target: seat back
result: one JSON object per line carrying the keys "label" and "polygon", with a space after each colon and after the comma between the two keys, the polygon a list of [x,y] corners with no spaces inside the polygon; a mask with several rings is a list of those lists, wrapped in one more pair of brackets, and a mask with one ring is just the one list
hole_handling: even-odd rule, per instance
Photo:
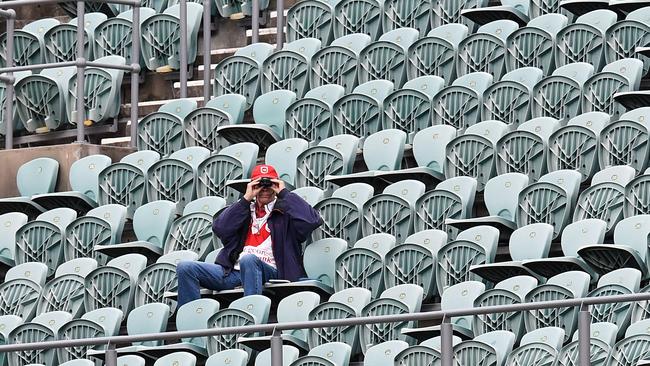
{"label": "seat back", "polygon": [[551,74],[555,67],[555,39],[558,32],[568,24],[568,18],[564,15],[556,13],[542,15],[531,19],[526,26],[518,29],[509,36],[506,42],[507,49],[506,58],[506,70],[511,71],[521,67],[536,67],[542,70],[545,76]]}
{"label": "seat back", "polygon": [[604,39],[606,29],[615,23],[617,19],[617,15],[613,11],[605,9],[598,9],[582,15],[577,18],[575,22],[562,29],[557,36],[557,43],[556,64],[558,67],[573,62],[585,62],[593,65],[596,71],[600,70],[603,66],[604,60]]}
{"label": "seat back", "polygon": [[323,239],[313,242],[306,247],[304,251],[303,260],[306,273],[308,278],[320,281],[325,285],[333,287],[335,281],[336,271],[335,263],[337,257],[343,253],[347,248],[347,243],[344,239],[331,238]]}
{"label": "seat back", "polygon": [[464,129],[474,124],[478,123],[481,119],[480,113],[482,101],[483,93],[493,81],[493,75],[482,72],[466,74],[455,79],[452,85],[441,90],[432,100],[432,116],[434,125],[440,124],[449,125],[457,129]]}
{"label": "seat back", "polygon": [[22,196],[29,196],[53,192],[55,187],[58,175],[59,165],[58,161],[51,158],[37,158],[21,165],[16,174],[16,182],[18,190]]}
{"label": "seat back", "polygon": [[[127,331],[129,335],[164,332],[166,328],[170,310],[168,305],[160,303],[149,303],[135,308],[128,313],[127,324]],[[143,342],[134,342],[134,345],[153,346],[160,345],[161,341],[147,341]]]}
{"label": "seat back", "polygon": [[474,72],[486,72],[492,74],[496,80],[500,80],[505,70],[505,56],[506,52],[505,43],[507,37],[519,27],[517,23],[511,20],[497,20],[480,27],[475,34],[469,36],[459,43],[458,54],[457,75],[463,75]]}

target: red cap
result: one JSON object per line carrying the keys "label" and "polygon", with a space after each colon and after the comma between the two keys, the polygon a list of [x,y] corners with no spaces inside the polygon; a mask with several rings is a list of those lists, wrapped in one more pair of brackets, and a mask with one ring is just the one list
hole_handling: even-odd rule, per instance
{"label": "red cap", "polygon": [[277,179],[279,178],[278,174],[273,166],[269,165],[261,164],[262,165],[258,165],[252,170],[251,180],[254,180],[260,178],[264,178]]}

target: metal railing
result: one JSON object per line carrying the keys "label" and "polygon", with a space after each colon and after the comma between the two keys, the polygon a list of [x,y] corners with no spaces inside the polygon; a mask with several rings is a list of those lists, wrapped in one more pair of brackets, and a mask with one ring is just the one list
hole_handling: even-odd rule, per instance
{"label": "metal railing", "polygon": [[282,343],[281,332],[285,330],[322,328],[401,322],[441,320],[441,366],[453,366],[453,331],[451,318],[459,316],[469,316],[560,308],[579,307],[578,325],[579,355],[577,366],[590,366],[590,334],[591,314],[589,306],[601,304],[635,302],[650,300],[650,293],[636,293],[632,294],[584,298],[493,306],[454,310],[411,313],[405,314],[311,321],[265,324],[233,327],[157,333],[54,341],[0,345],[0,353],[4,353],[29,350],[42,350],[71,347],[106,345],[105,366],[116,366],[117,358],[116,345],[155,340],[173,340],[188,338],[255,333],[259,332],[272,333],[270,342],[272,366],[282,366]]}

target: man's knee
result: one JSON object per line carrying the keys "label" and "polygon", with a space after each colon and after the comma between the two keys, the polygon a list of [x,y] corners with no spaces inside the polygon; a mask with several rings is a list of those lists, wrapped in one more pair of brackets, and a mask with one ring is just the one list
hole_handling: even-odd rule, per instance
{"label": "man's knee", "polygon": [[178,277],[182,277],[191,276],[194,272],[195,262],[193,261],[182,261],[177,264],[176,268],[176,272]]}
{"label": "man's knee", "polygon": [[251,268],[256,267],[259,265],[260,259],[256,256],[253,254],[246,254],[240,258],[239,263],[241,268]]}

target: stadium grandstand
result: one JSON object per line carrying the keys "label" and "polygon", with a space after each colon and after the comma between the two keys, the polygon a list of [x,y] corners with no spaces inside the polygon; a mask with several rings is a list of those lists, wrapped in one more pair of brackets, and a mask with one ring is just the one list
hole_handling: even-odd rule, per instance
{"label": "stadium grandstand", "polygon": [[[0,2],[0,145],[0,274],[0,366],[650,366],[650,0],[221,0],[79,0],[10,0]],[[306,280],[267,282],[262,295],[243,296],[243,290],[201,291],[201,298],[177,307],[176,265],[187,259],[214,263],[222,244],[212,231],[213,217],[240,198],[255,165],[273,164],[288,187],[320,212],[324,222],[303,245]]]}

